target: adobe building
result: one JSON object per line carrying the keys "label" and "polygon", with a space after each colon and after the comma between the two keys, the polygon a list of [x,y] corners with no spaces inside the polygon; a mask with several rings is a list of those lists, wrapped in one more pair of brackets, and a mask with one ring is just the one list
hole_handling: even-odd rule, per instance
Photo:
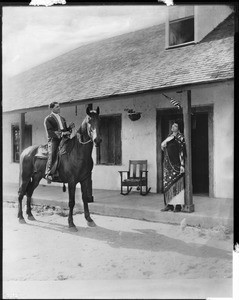
{"label": "adobe building", "polygon": [[[102,143],[99,150],[93,149],[94,168],[93,173],[93,189],[120,190],[120,179],[118,171],[127,170],[130,159],[147,159],[149,184],[152,193],[162,193],[162,156],[160,144],[167,135],[172,122],[177,118],[182,117],[182,113],[163,94],[180,102],[184,101],[187,91],[191,91],[192,119],[191,123],[192,173],[193,194],[207,195],[217,198],[233,198],[234,83],[234,13],[231,7],[227,5],[185,6],[169,7],[166,23],[85,45],[13,77],[3,83],[3,181],[18,183],[19,169],[19,156],[21,149],[34,144],[46,144],[47,140],[43,123],[44,119],[49,112],[48,106],[51,101],[58,101],[61,105],[61,113],[68,122],[74,122],[78,129],[85,116],[87,105],[100,106]],[[138,121],[131,121],[126,110],[131,109],[142,114]],[[47,184],[43,178],[40,184]]]}

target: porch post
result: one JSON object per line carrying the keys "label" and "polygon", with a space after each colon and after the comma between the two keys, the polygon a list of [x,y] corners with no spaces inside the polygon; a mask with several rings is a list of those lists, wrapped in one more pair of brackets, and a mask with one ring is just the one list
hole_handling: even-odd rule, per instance
{"label": "porch post", "polygon": [[182,102],[183,110],[184,132],[186,147],[185,169],[185,193],[184,206],[183,211],[186,212],[194,212],[194,208],[192,192],[192,172],[191,151],[191,90],[187,90],[182,92],[182,98],[183,96]]}
{"label": "porch post", "polygon": [[24,149],[25,139],[25,113],[21,113],[20,116],[20,120],[19,124],[20,124],[19,128],[20,134],[20,138],[19,153],[21,154]]}

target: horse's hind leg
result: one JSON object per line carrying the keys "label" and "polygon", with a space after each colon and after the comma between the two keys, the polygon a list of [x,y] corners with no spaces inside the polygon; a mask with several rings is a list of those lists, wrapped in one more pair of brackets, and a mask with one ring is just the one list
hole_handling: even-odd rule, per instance
{"label": "horse's hind leg", "polygon": [[26,223],[24,217],[23,218],[22,207],[22,201],[24,196],[26,192],[27,187],[30,179],[29,180],[25,180],[21,183],[18,193],[18,218],[20,223]]}
{"label": "horse's hind leg", "polygon": [[39,184],[40,181],[42,177],[41,174],[39,174],[35,173],[34,175],[33,173],[32,179],[29,183],[27,187],[26,193],[27,199],[27,208],[26,212],[28,216],[28,219],[34,221],[35,219],[33,215],[32,216],[31,207],[31,203],[32,195],[35,189]]}

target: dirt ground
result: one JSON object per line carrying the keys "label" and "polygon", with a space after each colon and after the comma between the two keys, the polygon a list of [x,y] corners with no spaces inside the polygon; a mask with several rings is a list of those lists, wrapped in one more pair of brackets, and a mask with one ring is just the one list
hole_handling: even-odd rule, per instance
{"label": "dirt ground", "polygon": [[37,221],[29,221],[23,213],[27,224],[19,224],[17,217],[17,205],[13,203],[3,203],[3,278],[4,282],[29,281],[64,281],[87,280],[147,280],[200,279],[214,279],[219,280],[232,278],[232,233],[222,226],[216,227],[210,230],[201,228],[179,226],[121,218],[96,215],[91,215],[97,226],[92,228],[87,226],[83,214],[74,214],[74,221],[78,231],[74,232],[69,231],[67,223],[67,210],[63,210],[59,207],[34,206],[32,211]]}

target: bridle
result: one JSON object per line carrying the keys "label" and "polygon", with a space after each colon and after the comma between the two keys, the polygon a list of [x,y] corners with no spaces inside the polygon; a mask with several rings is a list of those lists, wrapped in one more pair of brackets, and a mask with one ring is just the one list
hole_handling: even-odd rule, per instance
{"label": "bridle", "polygon": [[87,134],[90,139],[89,140],[85,142],[81,141],[81,138],[79,138],[79,143],[84,145],[89,143],[92,142],[93,142],[91,132],[90,134],[91,130],[90,125],[87,121],[86,123],[87,127]]}

